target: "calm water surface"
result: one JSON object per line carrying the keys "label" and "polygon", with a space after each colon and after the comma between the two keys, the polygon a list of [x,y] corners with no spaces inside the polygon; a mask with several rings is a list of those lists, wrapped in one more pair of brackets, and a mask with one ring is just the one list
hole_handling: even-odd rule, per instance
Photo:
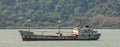
{"label": "calm water surface", "polygon": [[[99,40],[95,41],[22,41],[21,37],[18,31],[20,29],[0,29],[0,47],[120,47],[120,29],[95,29],[102,34]],[[40,34],[41,34],[40,31],[45,31],[44,35],[45,34],[48,34],[48,30],[49,31],[49,34],[51,34],[56,32],[58,30],[56,29],[47,29],[47,30],[45,29],[34,29],[30,30],[35,32],[33,33]],[[62,32],[67,34],[73,31],[71,30],[73,29],[62,29]],[[24,30],[26,30],[25,28]]]}

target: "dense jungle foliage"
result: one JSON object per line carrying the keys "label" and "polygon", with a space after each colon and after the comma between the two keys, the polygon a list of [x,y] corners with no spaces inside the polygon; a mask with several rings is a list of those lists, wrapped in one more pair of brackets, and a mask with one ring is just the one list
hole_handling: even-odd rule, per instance
{"label": "dense jungle foliage", "polygon": [[[81,21],[81,24],[84,25],[89,25],[94,28],[120,28],[120,0],[0,0],[0,28],[24,28],[29,27],[30,24],[31,26],[31,28],[56,28],[58,27],[57,23],[58,25],[57,21],[60,19],[62,22],[61,21],[61,26],[67,28],[72,28],[78,26],[79,26],[80,22],[78,21]],[[31,19],[31,22],[27,20]]]}

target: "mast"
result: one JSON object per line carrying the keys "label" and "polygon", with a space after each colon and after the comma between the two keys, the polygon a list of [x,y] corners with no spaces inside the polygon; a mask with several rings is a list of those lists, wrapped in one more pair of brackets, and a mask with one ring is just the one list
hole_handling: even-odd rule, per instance
{"label": "mast", "polygon": [[28,27],[29,25],[28,30],[30,33],[30,26],[31,28],[30,22],[31,24],[31,19],[26,20],[28,21]]}
{"label": "mast", "polygon": [[58,34],[62,32],[60,30],[61,28],[61,24],[60,26],[61,20],[59,18],[58,23]]}
{"label": "mast", "polygon": [[82,29],[82,24],[80,19],[79,24],[79,28]]}

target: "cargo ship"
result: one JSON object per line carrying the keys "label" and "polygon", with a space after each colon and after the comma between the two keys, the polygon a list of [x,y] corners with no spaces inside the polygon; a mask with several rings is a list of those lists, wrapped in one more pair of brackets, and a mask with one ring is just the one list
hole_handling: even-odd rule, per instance
{"label": "cargo ship", "polygon": [[22,37],[23,42],[24,41],[32,41],[45,40],[98,40],[101,34],[96,31],[92,30],[94,29],[87,28],[81,29],[77,28],[73,28],[73,30],[71,34],[69,35],[63,35],[65,34],[58,32],[59,33],[55,33],[55,35],[42,35],[44,34],[39,35],[35,34],[31,31],[27,31],[19,30],[20,33]]}
{"label": "cargo ship", "polygon": [[54,34],[56,35],[43,35],[43,33],[41,30],[42,33],[38,35],[37,34],[33,34],[35,33],[29,30],[31,29],[29,27],[28,31],[19,30],[20,33],[22,37],[23,42],[24,41],[34,41],[47,40],[98,40],[100,38],[101,34],[102,33],[99,33],[88,26],[86,26],[83,28],[77,27],[72,29],[74,30],[68,35],[64,35],[64,33],[61,33],[60,28],[60,21],[57,22],[59,22],[58,31],[58,32]]}

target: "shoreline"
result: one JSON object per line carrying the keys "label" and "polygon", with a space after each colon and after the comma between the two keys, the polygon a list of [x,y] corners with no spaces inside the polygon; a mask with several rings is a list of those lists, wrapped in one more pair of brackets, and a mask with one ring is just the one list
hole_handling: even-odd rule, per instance
{"label": "shoreline", "polygon": [[[58,29],[58,27],[30,27],[30,29]],[[0,26],[0,29],[29,29],[29,27],[20,27],[18,28],[19,27],[14,28],[16,27],[9,28],[11,27],[7,28],[1,28]],[[120,28],[107,27],[102,27],[104,28],[93,28],[96,29],[120,29]],[[61,29],[72,29],[76,27],[74,27],[61,27]]]}

